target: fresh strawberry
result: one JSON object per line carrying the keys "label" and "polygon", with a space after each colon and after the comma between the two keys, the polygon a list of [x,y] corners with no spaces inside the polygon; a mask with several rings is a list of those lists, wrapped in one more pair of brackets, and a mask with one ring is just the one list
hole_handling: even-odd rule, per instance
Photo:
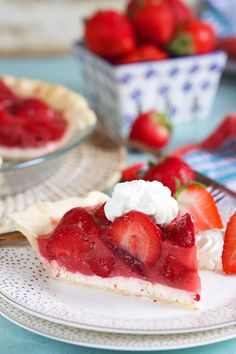
{"label": "fresh strawberry", "polygon": [[84,36],[85,42],[88,48],[93,52],[107,59],[111,59],[125,55],[131,52],[135,49],[135,35],[132,27],[129,21],[126,16],[120,13],[113,10],[106,10],[102,11],[99,11],[86,21],[85,26],[85,32]]}
{"label": "fresh strawberry", "polygon": [[116,59],[112,61],[113,64],[118,65],[131,64],[139,62],[139,56],[136,48],[133,52],[129,53],[126,55]]}
{"label": "fresh strawberry", "polygon": [[168,54],[162,50],[155,46],[150,44],[140,45],[134,52],[117,60],[115,63],[118,64],[127,64],[139,62],[153,61],[157,61],[166,59],[168,58]]}
{"label": "fresh strawberry", "polygon": [[194,14],[192,10],[184,1],[180,0],[168,0],[168,2],[170,5],[174,14],[177,26],[181,26],[182,25],[191,18],[195,17],[194,16]]}
{"label": "fresh strawberry", "polygon": [[142,162],[138,162],[122,170],[122,180],[123,182],[130,181],[138,179],[142,178],[141,177],[141,175],[145,168],[146,168],[146,164]]}
{"label": "fresh strawberry", "polygon": [[227,225],[225,234],[222,258],[223,271],[228,274],[235,274],[236,272],[236,211],[231,217]]}
{"label": "fresh strawberry", "polygon": [[123,216],[116,219],[107,230],[106,234],[106,238],[116,247],[123,249],[129,253],[132,257],[136,258],[146,265],[152,264],[156,261],[161,250],[161,231],[158,226],[154,223],[150,217],[140,212],[136,211],[131,211]]}
{"label": "fresh strawberry", "polygon": [[170,139],[171,135],[171,126],[166,116],[166,115],[153,111],[148,111],[150,112],[141,113],[136,119],[131,127],[131,131],[129,137],[132,140],[134,140],[156,148],[162,148],[167,145]]}
{"label": "fresh strawberry", "polygon": [[155,46],[150,44],[143,44],[137,49],[139,58],[139,61],[156,61],[163,60],[168,58],[168,54],[162,50]]}
{"label": "fresh strawberry", "polygon": [[47,120],[51,120],[54,116],[54,110],[47,105],[47,104],[36,98],[27,98],[29,99],[24,99],[16,108],[14,113],[19,116],[28,118],[34,120],[41,120],[39,121]]}
{"label": "fresh strawberry", "polygon": [[192,183],[183,188],[176,196],[179,204],[179,208],[182,214],[189,213],[193,216],[195,224],[195,228],[196,232],[204,231],[210,229],[217,228],[221,229],[223,226],[219,212],[215,203],[213,197],[206,187],[197,183]]}
{"label": "fresh strawberry", "polygon": [[188,248],[194,246],[195,242],[194,222],[193,217],[189,214],[187,213],[178,219],[172,226],[171,230],[169,234],[169,240],[174,243],[182,247]]}
{"label": "fresh strawberry", "polygon": [[202,54],[210,52],[214,50],[216,45],[216,35],[215,31],[211,25],[201,20],[197,19],[192,19],[183,24],[183,25],[179,30],[176,35],[168,46],[168,50],[171,54],[176,56],[187,55]]}
{"label": "fresh strawberry", "polygon": [[[179,225],[179,229],[175,236],[174,240],[169,240],[165,234],[165,239],[162,245],[162,252],[160,258],[159,269],[156,270],[160,277],[166,281],[173,285],[173,284],[180,289],[188,289],[189,291],[193,291],[199,294],[200,292],[200,279],[197,273],[198,266],[196,256],[196,247],[195,242],[193,222],[192,218],[188,215],[182,219],[186,221],[181,225],[184,227],[182,231],[184,235],[181,235],[180,224]],[[188,226],[191,230],[187,230]]]}
{"label": "fresh strawberry", "polygon": [[156,180],[161,182],[170,189],[173,196],[176,191],[176,185],[182,186],[183,185],[190,181],[195,180],[195,175],[189,165],[180,158],[175,156],[168,157],[162,162],[153,167],[144,175],[143,179],[148,181],[152,181]]}
{"label": "fresh strawberry", "polygon": [[146,42],[151,43],[158,45],[163,46],[167,45],[173,37],[175,30],[175,20],[173,12],[168,2],[163,0],[156,1],[154,0],[132,0],[128,3],[127,12],[128,16],[132,22],[137,34],[141,40]]}

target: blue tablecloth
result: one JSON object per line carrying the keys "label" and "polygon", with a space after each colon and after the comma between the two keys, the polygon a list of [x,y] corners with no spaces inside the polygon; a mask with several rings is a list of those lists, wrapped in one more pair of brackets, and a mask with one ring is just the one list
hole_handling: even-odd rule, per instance
{"label": "blue tablecloth", "polygon": [[[81,79],[79,69],[76,62],[70,57],[63,58],[37,59],[18,59],[0,60],[0,75],[5,74],[30,77],[31,78],[43,79],[52,82],[59,82],[76,90],[80,90],[81,86]],[[41,354],[48,354],[101,353],[105,353],[104,350],[89,349],[62,343],[33,334],[23,329],[18,327],[0,316],[0,353],[5,354],[22,354],[26,353]],[[206,137],[219,122],[224,115],[228,112],[236,111],[236,97],[235,93],[236,87],[236,78],[225,77],[222,81],[218,92],[212,112],[208,120],[192,124],[185,124],[175,130],[170,149],[185,144],[197,142]],[[171,353],[202,354],[216,354],[223,353],[228,354],[236,352],[236,339],[213,345],[190,349],[171,351]],[[129,161],[133,162],[145,157],[138,154],[133,154],[129,156]]]}

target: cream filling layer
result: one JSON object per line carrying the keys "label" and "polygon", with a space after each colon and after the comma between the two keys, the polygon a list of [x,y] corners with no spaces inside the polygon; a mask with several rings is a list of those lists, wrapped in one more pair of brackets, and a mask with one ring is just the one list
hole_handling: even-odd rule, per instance
{"label": "cream filling layer", "polygon": [[159,301],[176,303],[196,309],[199,308],[199,303],[195,299],[196,293],[170,287],[160,284],[154,284],[148,281],[136,278],[128,278],[120,276],[104,278],[94,275],[90,276],[79,273],[72,273],[60,267],[56,261],[49,262],[41,257],[44,266],[50,275],[54,278],[68,281],[68,282],[84,286],[113,291],[125,295],[148,298],[154,301]]}

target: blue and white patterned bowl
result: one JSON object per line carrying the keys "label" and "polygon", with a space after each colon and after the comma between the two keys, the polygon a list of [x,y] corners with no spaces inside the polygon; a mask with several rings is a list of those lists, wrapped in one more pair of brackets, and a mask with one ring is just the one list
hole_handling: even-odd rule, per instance
{"label": "blue and white patterned bowl", "polygon": [[87,50],[82,44],[76,44],[74,48],[74,52],[81,65],[87,98],[101,120],[107,131],[111,137],[126,136],[134,119],[140,110],[145,111],[151,109],[155,109],[161,112],[167,112],[173,124],[177,124],[198,119],[205,119],[209,114],[222,72],[226,62],[226,54],[223,52],[214,52],[209,54],[150,62],[121,65],[114,66],[106,61]]}

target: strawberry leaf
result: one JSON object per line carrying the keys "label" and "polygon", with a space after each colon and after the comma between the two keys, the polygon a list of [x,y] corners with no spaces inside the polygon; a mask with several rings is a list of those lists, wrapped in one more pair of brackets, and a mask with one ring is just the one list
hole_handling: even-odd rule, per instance
{"label": "strawberry leaf", "polygon": [[153,161],[148,161],[148,165],[149,169],[154,168],[156,165],[157,164]]}
{"label": "strawberry leaf", "polygon": [[186,189],[189,185],[193,185],[198,186],[204,188],[206,187],[201,183],[197,181],[189,181],[183,185],[179,184],[178,188],[177,185],[177,183],[180,182],[178,179],[175,179],[176,183],[176,193],[175,191],[174,197],[177,201],[178,199],[178,198],[182,191]]}
{"label": "strawberry leaf", "polygon": [[173,128],[172,124],[171,124],[167,115],[168,114],[155,112],[152,115],[152,117],[154,120],[156,122],[167,128],[171,133],[173,129]]}

